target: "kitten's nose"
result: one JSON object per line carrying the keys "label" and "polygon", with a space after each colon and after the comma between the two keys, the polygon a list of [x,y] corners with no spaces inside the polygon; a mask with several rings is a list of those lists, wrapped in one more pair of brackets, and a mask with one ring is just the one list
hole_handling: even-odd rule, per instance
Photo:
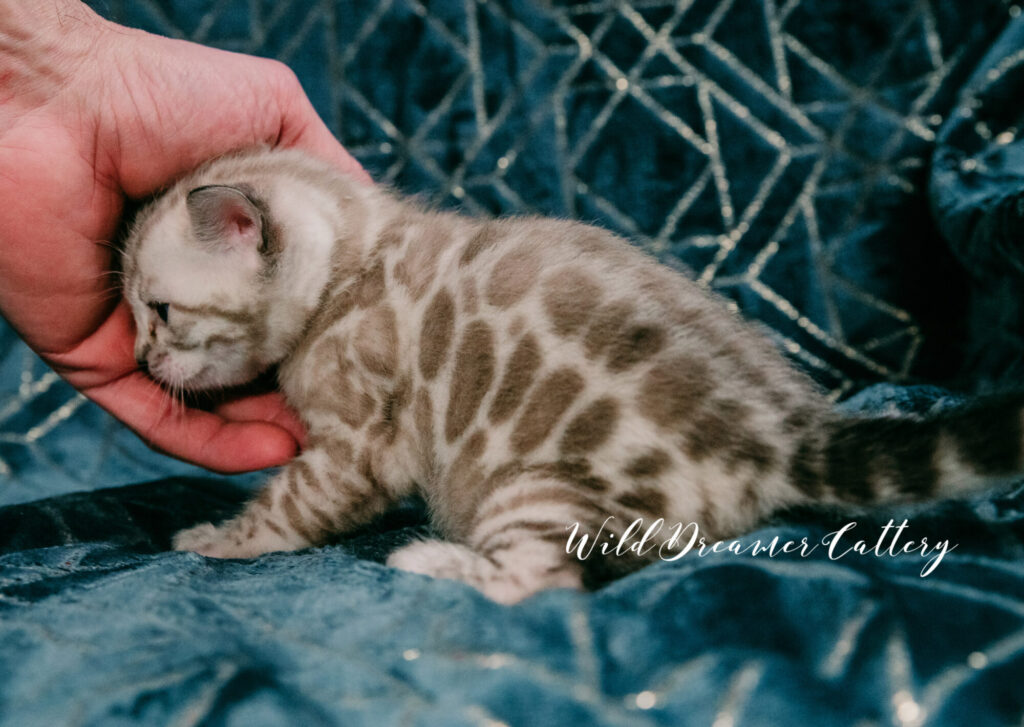
{"label": "kitten's nose", "polygon": [[144,356],[141,357],[137,356],[136,361],[139,369],[145,373],[148,373],[148,359]]}

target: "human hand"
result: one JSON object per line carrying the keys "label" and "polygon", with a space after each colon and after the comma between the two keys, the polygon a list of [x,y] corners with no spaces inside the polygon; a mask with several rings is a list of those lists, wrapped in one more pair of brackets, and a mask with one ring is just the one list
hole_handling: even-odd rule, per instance
{"label": "human hand", "polygon": [[0,200],[0,310],[28,344],[65,379],[129,426],[154,448],[218,471],[238,472],[282,464],[295,454],[303,429],[277,393],[249,396],[204,411],[176,404],[168,393],[137,368],[133,353],[134,324],[111,273],[114,252],[110,245],[127,198],[145,198],[209,158],[256,144],[302,148],[365,180],[369,178],[320,121],[293,73],[280,63],[155,36],[109,23],[75,0],[11,4],[0,7]]}

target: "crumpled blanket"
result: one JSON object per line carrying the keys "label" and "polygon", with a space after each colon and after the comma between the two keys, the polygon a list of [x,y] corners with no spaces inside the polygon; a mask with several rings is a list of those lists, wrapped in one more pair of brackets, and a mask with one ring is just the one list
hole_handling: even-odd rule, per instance
{"label": "crumpled blanket", "polygon": [[[891,508],[860,515],[823,510],[788,513],[740,540],[747,553],[691,551],[675,562],[660,562],[590,594],[551,590],[514,607],[498,606],[466,585],[394,571],[381,564],[388,551],[427,530],[420,509],[410,503],[362,532],[331,546],[245,561],[220,561],[167,550],[171,533],[202,519],[231,513],[246,493],[216,480],[174,479],[65,496],[0,509],[0,713],[8,725],[115,724],[507,725],[850,724],[1010,724],[1021,715],[1020,677],[1024,662],[1024,485],[1003,494],[912,509]],[[875,387],[857,399],[859,410],[918,409],[936,401],[934,391]],[[775,539],[781,544],[774,556],[749,551],[754,542]],[[780,551],[783,543],[819,543],[810,553]],[[936,546],[947,539],[956,547],[940,555]],[[860,539],[876,552],[850,551]]]}
{"label": "crumpled blanket", "polygon": [[931,174],[932,205],[938,225],[969,274],[970,295],[968,323],[964,345],[965,367],[975,382],[1019,384],[1024,373],[1024,298],[1020,294],[1024,280],[1024,137],[1024,109],[1018,101],[1024,93],[1024,65],[1020,64],[1024,46],[1024,18],[1017,17],[998,39],[961,91],[957,109],[939,133]]}
{"label": "crumpled blanket", "polygon": [[[726,552],[697,552],[641,570],[592,593],[546,592],[513,607],[498,606],[464,585],[392,571],[382,564],[391,549],[429,530],[415,501],[328,547],[243,561],[218,561],[168,550],[170,534],[184,526],[233,513],[263,474],[219,479],[146,450],[130,433],[56,379],[0,321],[0,724],[7,725],[541,725],[1003,725],[1021,722],[1024,705],[1024,486],[966,499],[861,512],[814,508],[781,513]],[[129,25],[283,59],[295,68],[321,114],[376,178],[443,204],[482,214],[537,212],[586,219],[622,232],[668,264],[684,269],[757,321],[848,410],[912,416],[966,401],[970,391],[1017,383],[1022,353],[1019,226],[1022,30],[1019,7],[999,0],[877,0],[542,2],[538,0],[390,1],[96,0],[97,10]],[[797,549],[771,555],[751,550],[774,539]]]}

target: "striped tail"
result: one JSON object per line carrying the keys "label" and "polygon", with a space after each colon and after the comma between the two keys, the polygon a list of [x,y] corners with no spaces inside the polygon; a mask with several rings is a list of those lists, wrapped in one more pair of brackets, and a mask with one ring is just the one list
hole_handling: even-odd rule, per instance
{"label": "striped tail", "polygon": [[837,418],[805,436],[794,455],[790,472],[792,483],[812,500],[861,503],[920,500],[952,496],[1009,483],[1024,474],[1024,394],[1015,396],[985,399],[967,407],[950,410],[924,418]]}

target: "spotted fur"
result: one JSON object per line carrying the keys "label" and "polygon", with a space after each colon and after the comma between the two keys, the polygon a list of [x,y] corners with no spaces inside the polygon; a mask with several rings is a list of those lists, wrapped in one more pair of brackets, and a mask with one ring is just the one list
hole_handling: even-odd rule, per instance
{"label": "spotted fur", "polygon": [[138,326],[136,357],[164,384],[193,391],[243,383],[276,364],[281,389],[310,430],[306,449],[269,482],[241,514],[217,526],[206,523],[177,534],[173,546],[217,557],[243,557],[316,545],[364,523],[404,496],[419,491],[428,503],[435,526],[448,540],[415,542],[392,555],[389,563],[408,570],[467,581],[498,601],[512,602],[547,587],[579,587],[643,564],[580,562],[567,552],[568,524],[595,533],[610,516],[623,526],[636,517],[697,524],[712,537],[738,535],[781,506],[812,502],[868,502],[950,495],[1021,470],[1021,401],[1007,401],[927,420],[839,418],[809,380],[789,366],[771,344],[703,290],[606,231],[572,222],[544,219],[480,221],[421,209],[376,187],[363,186],[296,152],[256,151],[214,161],[177,184],[141,212],[125,245],[126,296]]}

